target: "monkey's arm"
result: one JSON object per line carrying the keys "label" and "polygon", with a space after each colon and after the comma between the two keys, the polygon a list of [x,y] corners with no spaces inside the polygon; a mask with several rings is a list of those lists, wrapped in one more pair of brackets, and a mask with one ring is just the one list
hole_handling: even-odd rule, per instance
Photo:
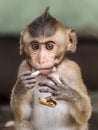
{"label": "monkey's arm", "polygon": [[31,116],[31,112],[32,110],[31,105],[33,101],[33,88],[35,84],[35,77],[32,76],[31,73],[30,69],[28,68],[26,63],[24,64],[23,62],[19,69],[18,76],[16,83],[14,86],[13,91],[12,89],[11,100],[11,107],[14,113],[15,118],[16,122],[16,126],[17,130],[32,130],[31,124],[30,123],[30,119],[32,115]]}
{"label": "monkey's arm", "polygon": [[[16,128],[16,130],[32,130],[32,129],[31,125],[29,121],[31,117],[30,112],[31,114],[31,108],[30,103],[31,99],[30,98],[31,98],[29,94],[27,88],[24,87],[21,83],[19,79],[16,81],[16,83],[12,91],[11,98],[11,107],[13,111],[15,118],[16,124],[15,122]],[[29,95],[29,99],[28,96],[28,94]]]}
{"label": "monkey's arm", "polygon": [[[80,71],[76,71],[76,73],[75,71],[73,76],[73,73],[68,76],[69,77],[70,77],[69,79],[70,83],[66,82],[69,80],[67,78],[63,79],[65,78],[60,78],[59,81],[53,76],[49,77],[49,79],[55,84],[53,85],[49,83],[43,84],[45,85],[49,88],[48,89],[42,88],[41,87],[40,92],[48,92],[52,93],[52,96],[47,98],[49,101],[50,99],[57,100],[62,100],[68,103],[69,107],[70,113],[72,116],[77,122],[77,123],[82,124],[88,123],[87,122],[91,115],[91,103],[89,97],[87,93],[86,88],[83,82],[80,73],[79,75]],[[41,82],[40,85],[42,85]]]}

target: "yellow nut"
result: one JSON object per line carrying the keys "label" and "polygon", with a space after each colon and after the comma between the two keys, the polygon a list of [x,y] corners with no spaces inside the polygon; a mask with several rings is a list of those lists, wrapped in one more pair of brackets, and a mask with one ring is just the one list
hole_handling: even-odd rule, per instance
{"label": "yellow nut", "polygon": [[49,106],[50,107],[54,107],[58,104],[56,102],[52,100],[48,101],[47,99],[43,98],[44,99],[39,99],[39,103],[43,105]]}

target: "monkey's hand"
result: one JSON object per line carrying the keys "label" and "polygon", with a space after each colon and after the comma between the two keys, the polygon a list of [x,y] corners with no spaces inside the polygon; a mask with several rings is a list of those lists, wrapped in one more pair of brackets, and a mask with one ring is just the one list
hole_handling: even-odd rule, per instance
{"label": "monkey's hand", "polygon": [[36,77],[39,73],[39,71],[37,71],[33,73],[30,71],[25,71],[27,72],[22,72],[24,73],[20,74],[19,78],[22,85],[26,88],[30,89],[34,87],[36,81]]}
{"label": "monkey's hand", "polygon": [[51,100],[49,99],[54,100],[62,100],[70,102],[76,102],[78,98],[79,100],[81,97],[79,93],[74,89],[71,88],[66,82],[63,78],[59,78],[59,80],[58,80],[54,77],[49,77],[49,79],[54,83],[52,84],[48,83],[50,82],[42,83],[38,84],[41,86],[45,85],[43,86],[47,86],[45,87],[40,88],[39,92],[40,91],[41,92],[50,93],[53,95],[51,96],[46,98],[47,100]]}

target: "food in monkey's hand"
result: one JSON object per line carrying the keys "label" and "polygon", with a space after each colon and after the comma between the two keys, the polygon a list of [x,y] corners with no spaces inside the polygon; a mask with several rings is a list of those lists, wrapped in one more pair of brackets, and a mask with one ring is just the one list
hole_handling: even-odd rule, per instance
{"label": "food in monkey's hand", "polygon": [[40,74],[40,71],[36,71],[32,73],[31,76],[34,77]]}
{"label": "food in monkey's hand", "polygon": [[45,105],[51,107],[55,107],[57,105],[56,101],[52,100],[48,100],[44,98],[43,99],[39,99],[39,103],[43,105]]}

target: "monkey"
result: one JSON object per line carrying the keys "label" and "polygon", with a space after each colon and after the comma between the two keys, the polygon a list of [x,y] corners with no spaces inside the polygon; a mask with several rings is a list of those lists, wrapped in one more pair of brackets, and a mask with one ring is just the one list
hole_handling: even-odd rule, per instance
{"label": "monkey", "polygon": [[[71,60],[67,57],[67,53],[75,53],[77,46],[77,36],[75,30],[71,29],[68,29],[60,22],[49,13],[49,9],[46,9],[44,13],[28,24],[20,36],[20,54],[25,56],[25,58],[22,62],[19,67],[18,73],[17,80],[12,90],[11,97],[11,107],[15,117],[15,124],[16,130],[88,130],[88,122],[91,116],[92,110],[91,101],[87,91],[87,89],[82,77],[81,70],[79,66],[76,62]],[[57,103],[51,107],[40,102],[41,98],[43,102],[44,101]]]}

